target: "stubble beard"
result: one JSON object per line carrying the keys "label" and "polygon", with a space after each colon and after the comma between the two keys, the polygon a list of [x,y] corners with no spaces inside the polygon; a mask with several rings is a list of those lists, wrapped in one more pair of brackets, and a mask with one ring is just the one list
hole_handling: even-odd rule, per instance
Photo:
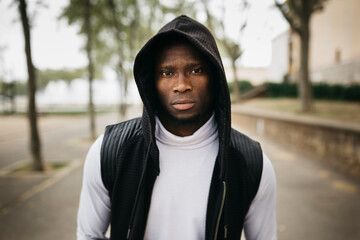
{"label": "stubble beard", "polygon": [[170,119],[174,122],[180,125],[187,125],[197,123],[200,119],[201,114],[198,113],[194,115],[186,118],[182,118],[175,116],[171,114],[168,114]]}
{"label": "stubble beard", "polygon": [[191,125],[200,121],[201,113],[195,113],[194,115],[187,117],[179,117],[173,114],[166,109],[162,108],[160,109],[158,109],[158,115],[160,115],[165,119],[167,119],[167,121],[171,122],[177,125],[181,125],[185,126],[187,125]]}

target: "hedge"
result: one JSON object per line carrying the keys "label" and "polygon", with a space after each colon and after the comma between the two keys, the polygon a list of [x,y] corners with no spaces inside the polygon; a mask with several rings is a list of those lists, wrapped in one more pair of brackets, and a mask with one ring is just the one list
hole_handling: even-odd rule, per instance
{"label": "hedge", "polygon": [[[250,82],[246,80],[241,80],[240,82],[239,80],[239,85],[240,93],[242,93],[246,92],[250,90],[254,87],[251,83],[252,82]],[[228,82],[229,91],[232,92],[233,86],[233,82]]]}
{"label": "hedge", "polygon": [[283,97],[296,98],[297,96],[297,88],[296,84],[292,83],[274,83],[268,82],[264,84],[266,87],[268,91],[267,96],[271,98]]}
{"label": "hedge", "polygon": [[[338,100],[353,101],[360,101],[360,85],[356,84],[347,86],[337,84],[333,85],[322,83],[318,84],[313,84],[312,86],[313,98],[316,99]],[[268,97],[273,98],[281,97],[285,97],[296,98],[297,96],[297,85],[293,83],[276,83],[268,82],[264,84],[268,90]]]}

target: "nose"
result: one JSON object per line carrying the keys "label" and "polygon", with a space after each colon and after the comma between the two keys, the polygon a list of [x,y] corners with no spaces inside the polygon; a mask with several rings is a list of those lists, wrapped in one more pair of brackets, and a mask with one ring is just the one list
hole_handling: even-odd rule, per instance
{"label": "nose", "polygon": [[183,93],[188,91],[192,91],[192,85],[190,79],[184,74],[179,74],[175,85],[173,88],[174,93],[175,92],[178,92]]}

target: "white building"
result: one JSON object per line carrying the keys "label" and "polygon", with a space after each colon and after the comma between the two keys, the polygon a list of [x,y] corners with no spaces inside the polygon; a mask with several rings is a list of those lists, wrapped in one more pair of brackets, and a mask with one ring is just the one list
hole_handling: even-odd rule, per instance
{"label": "white building", "polygon": [[[345,84],[360,83],[360,13],[360,0],[330,0],[325,2],[323,11],[314,13],[311,20],[311,28],[309,63],[310,75],[312,82],[321,82]],[[296,78],[296,74],[300,66],[300,44],[299,37],[294,33],[289,30],[274,39],[272,43],[272,62],[268,70],[268,79],[274,81],[281,81],[285,74],[289,73]]]}
{"label": "white building", "polygon": [[[245,80],[250,82],[254,85],[259,85],[267,81],[267,70],[266,68],[258,67],[237,67],[237,79],[241,81],[241,80]],[[234,76],[233,71],[231,67],[225,67],[226,76],[228,81],[231,82],[234,80]]]}

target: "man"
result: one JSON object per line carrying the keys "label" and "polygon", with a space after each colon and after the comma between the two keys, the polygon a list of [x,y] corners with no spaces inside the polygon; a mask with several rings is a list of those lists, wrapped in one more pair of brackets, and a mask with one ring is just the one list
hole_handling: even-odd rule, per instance
{"label": "man", "polygon": [[231,128],[230,113],[230,99],[222,62],[214,39],[209,30],[199,23],[185,16],[180,16],[164,26],[154,37],[147,42],[137,55],[134,66],[134,75],[144,106],[143,117],[107,127],[104,135],[99,137],[89,151],[84,168],[84,177],[78,216],[78,239],[105,239],[104,233],[111,223],[111,239],[145,239],[152,240],[195,239],[240,239],[243,227],[248,240],[263,240],[276,239],[275,206],[275,176],[269,159],[263,154],[259,144]]}

